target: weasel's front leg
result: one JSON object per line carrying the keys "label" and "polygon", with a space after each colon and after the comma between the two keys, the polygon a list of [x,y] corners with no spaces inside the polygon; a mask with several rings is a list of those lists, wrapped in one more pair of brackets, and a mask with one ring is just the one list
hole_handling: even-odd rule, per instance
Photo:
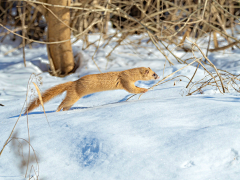
{"label": "weasel's front leg", "polygon": [[64,111],[69,110],[73,105],[74,104],[79,100],[82,96],[76,93],[77,92],[68,91],[67,92],[66,96],[57,109],[56,112],[59,112],[62,108],[63,110]]}
{"label": "weasel's front leg", "polygon": [[134,84],[134,82],[128,82],[126,81],[122,83],[124,89],[130,93],[137,94],[144,93],[148,91],[148,89],[136,87]]}

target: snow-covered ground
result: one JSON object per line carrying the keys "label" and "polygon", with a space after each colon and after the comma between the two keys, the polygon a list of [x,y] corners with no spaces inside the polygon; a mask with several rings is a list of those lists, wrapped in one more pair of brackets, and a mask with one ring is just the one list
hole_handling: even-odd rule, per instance
{"label": "snow-covered ground", "polygon": [[[143,95],[138,100],[138,95],[127,101],[126,100],[131,94],[122,90],[111,91],[95,93],[82,98],[68,111],[54,112],[64,97],[64,94],[45,104],[47,120],[41,107],[36,109],[27,116],[21,115],[15,130],[14,137],[21,138],[28,140],[28,125],[30,136],[30,142],[36,154],[38,163],[32,157],[28,170],[28,175],[34,179],[38,178],[33,175],[38,174],[40,179],[63,180],[67,179],[96,180],[169,180],[173,179],[184,180],[230,179],[235,180],[240,178],[240,113],[239,108],[240,94],[234,91],[223,95],[211,86],[204,89],[203,94],[195,94],[191,96],[186,96],[188,91],[185,87],[190,80],[181,77],[181,81],[171,81],[158,86]],[[91,57],[96,49],[92,47],[86,50],[81,50],[82,42],[78,41],[73,47],[74,53],[80,53],[84,61],[82,67],[76,73],[64,78],[52,77],[46,70],[47,54],[45,46],[35,44],[32,49],[26,48],[27,68],[24,67],[21,50],[15,51],[5,56],[4,54],[16,46],[19,41],[13,43],[7,39],[0,45],[0,103],[5,106],[0,106],[0,146],[2,147],[9,136],[20,114],[25,102],[28,82],[32,72],[38,75],[33,77],[33,82],[37,83],[42,91],[61,83],[74,80],[86,74],[99,73]],[[104,58],[114,46],[114,42],[105,48],[100,48],[95,57],[96,62],[103,72],[112,71],[118,71],[141,66],[151,67],[162,79],[164,66],[166,59],[152,44],[144,42],[136,48],[126,44],[117,48],[108,59]],[[21,163],[22,159],[27,160],[29,148],[24,140],[18,139],[8,144],[0,157],[0,180],[23,180],[27,166]],[[219,69],[223,69],[235,74],[240,74],[240,50],[228,50],[224,52],[209,53],[209,58]],[[171,67],[167,62],[164,72],[165,76],[184,66],[179,64],[168,54],[169,58],[176,64]],[[174,75],[184,75],[191,78],[196,68],[195,63]],[[135,84],[141,87],[149,88],[159,81],[140,81]],[[206,74],[201,67],[194,78],[194,82],[203,78]],[[28,93],[28,100],[38,94],[31,83]],[[186,54],[181,51],[173,51],[181,58],[185,59],[192,57],[192,53]],[[201,53],[195,52],[196,57],[202,57]],[[137,39],[139,36],[133,36],[132,40]],[[35,157],[32,149],[30,156]],[[94,40],[95,36],[91,36],[90,40]]]}

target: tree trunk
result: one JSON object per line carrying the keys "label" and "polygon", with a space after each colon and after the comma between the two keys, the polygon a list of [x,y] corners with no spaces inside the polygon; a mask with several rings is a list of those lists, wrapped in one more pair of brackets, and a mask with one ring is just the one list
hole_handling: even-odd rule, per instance
{"label": "tree trunk", "polygon": [[[57,7],[51,6],[45,6],[46,8],[45,9],[43,5],[42,9],[48,25],[48,42],[64,41],[70,39],[71,33],[69,26],[70,24],[70,9],[68,8]],[[57,76],[65,76],[72,72],[74,68],[74,59],[72,50],[71,41],[69,40],[69,41],[53,44],[51,44],[47,45],[48,51],[48,55],[51,67],[52,75]],[[40,0],[38,1],[44,2],[55,5],[69,6],[71,2],[70,0]]]}

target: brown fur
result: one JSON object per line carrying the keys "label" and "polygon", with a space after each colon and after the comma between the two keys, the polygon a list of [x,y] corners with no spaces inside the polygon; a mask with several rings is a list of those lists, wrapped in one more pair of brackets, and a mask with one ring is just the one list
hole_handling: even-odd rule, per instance
{"label": "brown fur", "polygon": [[[147,89],[143,88],[135,87],[134,83],[139,80],[148,80],[159,79],[158,75],[149,68],[142,67],[136,68],[123,71],[115,72],[110,72],[98,74],[93,74],[84,76],[79,79],[75,81],[71,81],[66,83],[60,84],[49,89],[42,94],[43,104],[56,96],[61,94],[65,91],[67,91],[66,96],[57,109],[57,112],[63,109],[63,111],[70,109],[74,103],[75,103],[82,97],[86,95],[102,91],[121,89],[123,89],[131,93],[138,94],[147,92]],[[26,110],[25,114],[31,111],[40,105],[40,101],[37,97],[36,99],[32,101]]]}

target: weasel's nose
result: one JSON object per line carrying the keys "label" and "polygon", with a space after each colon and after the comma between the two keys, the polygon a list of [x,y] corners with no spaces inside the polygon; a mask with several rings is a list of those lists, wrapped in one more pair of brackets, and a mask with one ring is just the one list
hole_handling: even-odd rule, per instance
{"label": "weasel's nose", "polygon": [[159,77],[155,72],[152,76],[155,78],[153,79],[159,79]]}
{"label": "weasel's nose", "polygon": [[155,75],[155,79],[159,79],[160,78],[156,73]]}

